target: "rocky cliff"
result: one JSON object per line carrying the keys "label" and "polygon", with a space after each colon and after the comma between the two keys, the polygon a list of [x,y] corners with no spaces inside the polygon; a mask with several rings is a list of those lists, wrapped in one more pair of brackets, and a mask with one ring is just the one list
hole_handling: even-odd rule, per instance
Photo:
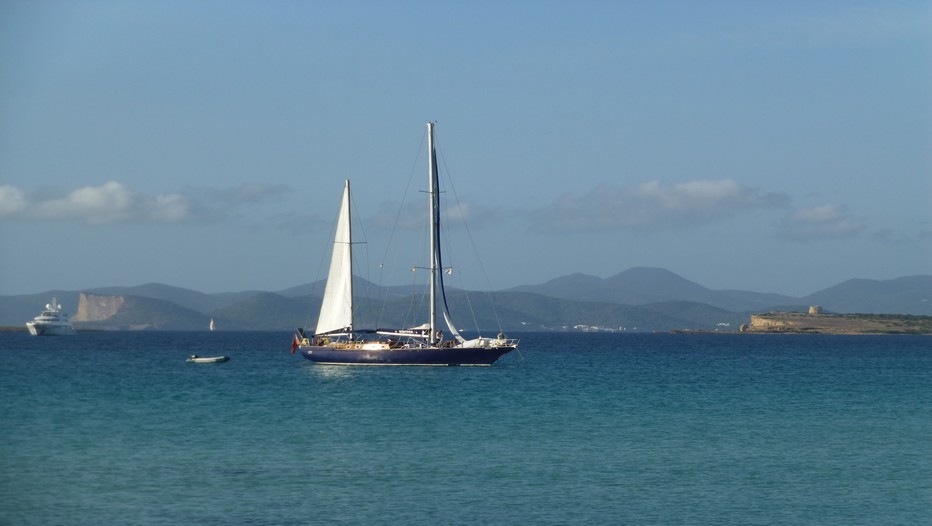
{"label": "rocky cliff", "polygon": [[124,296],[105,296],[86,293],[81,293],[79,297],[77,313],[70,319],[75,322],[96,322],[106,320],[116,315],[127,301]]}

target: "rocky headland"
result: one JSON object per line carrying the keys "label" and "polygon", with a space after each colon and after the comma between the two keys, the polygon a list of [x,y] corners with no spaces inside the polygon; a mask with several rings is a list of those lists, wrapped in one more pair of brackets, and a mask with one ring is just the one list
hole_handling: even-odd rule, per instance
{"label": "rocky headland", "polygon": [[741,327],[741,332],[751,333],[842,334],[932,334],[932,316],[881,314],[826,314],[815,308],[808,313],[792,312],[774,312],[763,314],[752,315],[750,323]]}

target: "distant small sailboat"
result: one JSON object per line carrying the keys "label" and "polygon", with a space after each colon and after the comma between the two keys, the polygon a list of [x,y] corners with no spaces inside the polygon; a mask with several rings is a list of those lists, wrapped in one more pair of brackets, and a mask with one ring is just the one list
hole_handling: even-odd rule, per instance
{"label": "distant small sailboat", "polygon": [[212,333],[215,329],[215,323],[213,318],[211,318],[210,321],[209,325],[209,329]]}
{"label": "distant small sailboat", "polygon": [[[433,136],[434,122],[427,125],[429,186],[430,260],[429,315],[427,323],[416,327],[400,329],[377,329],[361,330],[355,327],[353,296],[353,246],[350,213],[350,183],[346,181],[336,230],[330,267],[318,321],[313,336],[306,335],[304,329],[298,329],[292,343],[292,352],[299,350],[303,357],[316,363],[351,365],[491,365],[502,356],[516,349],[519,341],[507,338],[501,333],[495,338],[482,337],[466,340],[451,321],[444,290],[440,244],[440,193],[436,154]],[[453,337],[445,340],[440,325],[441,316]]]}
{"label": "distant small sailboat", "polygon": [[228,361],[230,358],[227,356],[201,357],[195,354],[190,357],[186,361],[190,363],[219,363]]}

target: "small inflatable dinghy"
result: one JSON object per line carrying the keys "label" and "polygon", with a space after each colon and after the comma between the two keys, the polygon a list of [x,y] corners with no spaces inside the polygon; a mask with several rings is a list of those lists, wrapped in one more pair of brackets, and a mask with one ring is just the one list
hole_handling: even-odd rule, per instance
{"label": "small inflatable dinghy", "polygon": [[225,362],[229,360],[228,356],[202,357],[197,356],[199,355],[193,355],[185,361],[192,363],[216,363]]}

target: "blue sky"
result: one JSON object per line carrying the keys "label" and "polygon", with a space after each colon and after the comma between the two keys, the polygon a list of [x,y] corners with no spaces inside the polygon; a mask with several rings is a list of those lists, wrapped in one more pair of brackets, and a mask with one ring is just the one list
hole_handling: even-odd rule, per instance
{"label": "blue sky", "polygon": [[277,290],[319,279],[344,179],[352,180],[357,219],[366,231],[370,279],[389,240],[406,241],[405,220],[394,235],[386,228],[404,201],[414,203],[424,185],[415,161],[428,119],[437,122],[438,143],[460,203],[452,210],[468,218],[468,233],[480,256],[484,272],[463,264],[450,280],[458,287],[502,289],[578,272],[607,277],[634,266],[664,267],[705,286],[804,295],[851,278],[885,279],[932,272],[932,5],[927,2],[482,2],[4,1],[0,7],[0,295],[159,282],[204,291]]}

